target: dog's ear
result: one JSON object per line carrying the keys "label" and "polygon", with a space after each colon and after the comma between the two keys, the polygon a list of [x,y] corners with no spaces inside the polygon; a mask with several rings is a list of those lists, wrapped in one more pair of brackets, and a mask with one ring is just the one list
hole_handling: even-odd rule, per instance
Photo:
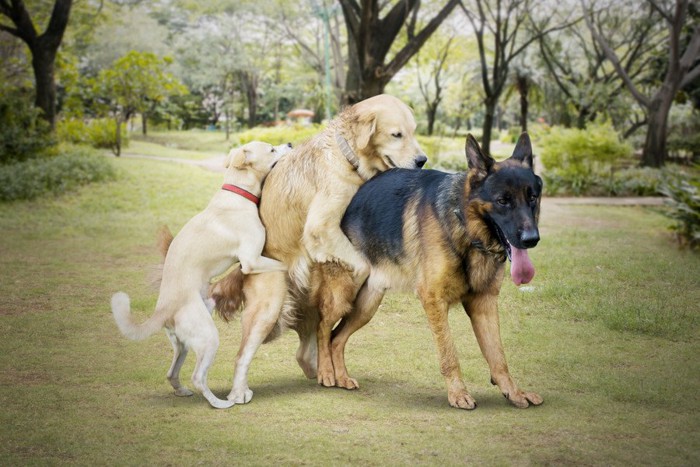
{"label": "dog's ear", "polygon": [[376,130],[376,116],[373,112],[363,115],[361,115],[358,120],[358,130],[356,142],[356,146],[358,150],[364,149],[368,146],[370,141]]}
{"label": "dog's ear", "polygon": [[523,132],[520,136],[517,142],[511,158],[525,163],[528,167],[533,168],[533,158],[531,142],[529,136],[527,132]]}
{"label": "dog's ear", "polygon": [[485,174],[489,172],[496,161],[482,152],[476,139],[470,134],[468,134],[465,145],[465,151],[469,169],[472,170],[476,170],[481,173]]}
{"label": "dog's ear", "polygon": [[243,148],[238,148],[236,149],[232,149],[227,158],[226,157],[225,167],[227,168],[232,167],[237,168],[241,168],[245,164],[247,157],[247,151]]}

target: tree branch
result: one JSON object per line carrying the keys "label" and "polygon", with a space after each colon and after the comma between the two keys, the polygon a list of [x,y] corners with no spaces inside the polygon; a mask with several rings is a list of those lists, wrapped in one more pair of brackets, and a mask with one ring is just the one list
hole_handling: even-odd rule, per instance
{"label": "tree branch", "polygon": [[580,0],[582,8],[584,12],[584,20],[594,39],[600,45],[609,61],[612,63],[618,75],[625,83],[632,95],[643,107],[647,108],[650,106],[650,102],[649,98],[641,93],[636,87],[621,65],[617,55],[607,42],[597,30],[591,19],[591,14],[590,9],[587,13],[586,5],[584,4],[584,0]]}
{"label": "tree branch", "polygon": [[460,0],[449,0],[447,3],[425,27],[407,44],[400,50],[386,66],[383,73],[385,81],[388,82],[417,52],[436,29],[460,2]]}

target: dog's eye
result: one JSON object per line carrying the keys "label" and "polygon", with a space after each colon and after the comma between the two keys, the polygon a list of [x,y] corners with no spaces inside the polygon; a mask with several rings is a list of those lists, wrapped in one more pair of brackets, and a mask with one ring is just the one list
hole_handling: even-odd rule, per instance
{"label": "dog's eye", "polygon": [[391,135],[396,138],[402,138],[402,136],[403,136],[401,132],[394,132],[396,133],[392,133]]}
{"label": "dog's eye", "polygon": [[496,200],[496,202],[501,206],[507,206],[511,203],[510,202],[509,198],[505,197],[501,197]]}
{"label": "dog's eye", "polygon": [[531,203],[535,203],[537,201],[538,197],[539,196],[535,194],[531,194],[529,198],[529,202]]}

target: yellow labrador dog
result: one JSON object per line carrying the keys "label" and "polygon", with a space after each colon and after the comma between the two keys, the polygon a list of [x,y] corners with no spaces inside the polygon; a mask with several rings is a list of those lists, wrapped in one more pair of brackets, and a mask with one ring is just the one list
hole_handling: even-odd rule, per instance
{"label": "yellow labrador dog", "polygon": [[243,272],[249,274],[287,270],[283,263],[261,255],[265,241],[265,231],[258,214],[258,203],[263,181],[273,166],[290,146],[275,147],[261,142],[252,142],[230,152],[222,188],[212,199],[205,210],[193,217],[173,240],[165,258],[159,295],[154,315],[142,324],[137,324],[131,314],[129,296],[122,292],[115,293],[111,302],[113,315],[121,332],[130,339],[141,340],[165,327],[174,349],[174,357],[167,376],[177,396],[189,396],[193,393],[180,384],[179,373],[189,348],[194,350],[197,360],[192,379],[194,385],[214,408],[228,408],[236,402],[218,399],[207,386],[207,372],[214,359],[219,343],[218,333],[211,316],[212,304],[208,297],[209,279],[225,272],[237,259]]}
{"label": "yellow labrador dog", "polygon": [[[229,397],[237,401],[248,402],[252,396],[247,384],[247,369],[260,344],[277,336],[282,329],[292,327],[300,336],[300,345],[296,355],[298,363],[309,378],[318,377],[319,383],[329,386],[336,384],[330,352],[330,333],[332,325],[319,326],[318,306],[311,295],[325,272],[335,267],[353,271],[355,281],[362,282],[369,271],[369,265],[356,251],[340,228],[340,221],[352,197],[363,183],[378,173],[395,167],[421,168],[427,159],[415,138],[416,125],[411,109],[398,99],[388,95],[381,95],[365,100],[346,109],[333,120],[323,132],[299,146],[277,164],[268,177],[263,190],[260,214],[267,233],[264,253],[283,262],[289,269],[288,277],[282,272],[244,276],[237,269],[215,287],[213,294],[217,310],[225,317],[237,311],[244,301],[246,305],[242,317],[243,338],[237,358],[233,389]],[[320,264],[331,266],[319,268]]]}

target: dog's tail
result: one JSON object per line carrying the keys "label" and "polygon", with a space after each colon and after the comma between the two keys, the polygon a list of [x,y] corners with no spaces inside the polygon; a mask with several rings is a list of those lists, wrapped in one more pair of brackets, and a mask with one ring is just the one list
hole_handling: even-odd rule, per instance
{"label": "dog's tail", "polygon": [[[156,244],[157,250],[161,253],[163,260],[166,257],[170,246],[174,238],[170,230],[166,225],[162,225],[158,230],[156,236]],[[161,285],[163,268],[163,261],[157,265],[152,266],[148,276],[150,285],[156,290],[159,290]]]}
{"label": "dog's tail", "polygon": [[174,237],[167,225],[162,225],[159,229],[157,233],[157,241],[156,243],[158,250],[164,258],[166,257],[171,243],[172,243]]}
{"label": "dog's tail", "polygon": [[142,340],[152,335],[163,328],[165,320],[161,314],[156,313],[147,320],[140,324],[135,322],[131,313],[129,296],[123,292],[116,292],[111,299],[111,306],[114,319],[122,334],[126,337],[133,340]]}
{"label": "dog's tail", "polygon": [[244,276],[240,268],[235,268],[222,279],[211,286],[209,290],[209,295],[215,300],[215,307],[219,315],[224,321],[228,322],[245,307],[245,298],[243,290],[244,286]]}

